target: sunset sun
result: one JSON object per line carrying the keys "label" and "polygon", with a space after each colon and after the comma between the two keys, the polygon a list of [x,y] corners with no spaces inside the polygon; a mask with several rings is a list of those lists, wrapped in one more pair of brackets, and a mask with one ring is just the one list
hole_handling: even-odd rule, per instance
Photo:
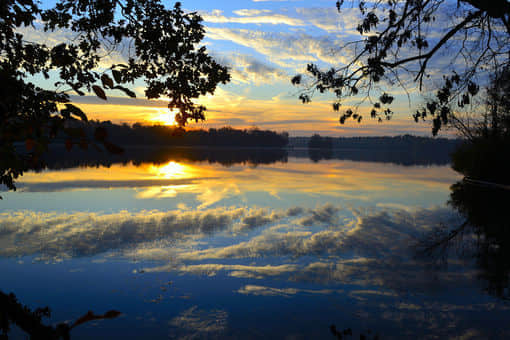
{"label": "sunset sun", "polygon": [[169,110],[165,108],[161,108],[154,112],[152,116],[149,119],[150,122],[156,124],[160,124],[168,126],[173,126],[177,125],[177,124],[174,117],[175,117],[175,112]]}

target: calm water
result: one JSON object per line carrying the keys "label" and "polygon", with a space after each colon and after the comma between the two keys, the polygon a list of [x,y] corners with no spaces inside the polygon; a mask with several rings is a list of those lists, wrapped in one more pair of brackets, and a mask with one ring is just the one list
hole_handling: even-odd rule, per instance
{"label": "calm water", "polygon": [[390,338],[422,337],[503,338],[510,335],[510,304],[490,291],[475,256],[452,247],[444,259],[420,255],[419,244],[438,228],[462,224],[464,218],[447,204],[451,186],[461,178],[447,165],[399,165],[392,163],[333,159],[316,162],[290,155],[259,163],[176,157],[155,162],[97,163],[92,167],[53,166],[53,170],[26,174],[19,183],[17,192],[2,193],[0,204],[0,290],[15,293],[19,300],[32,308],[49,306],[52,311],[51,323],[74,320],[89,310],[100,313],[113,309],[123,312],[120,318],[84,324],[71,331],[72,338],[297,338],[334,338],[329,326]]}

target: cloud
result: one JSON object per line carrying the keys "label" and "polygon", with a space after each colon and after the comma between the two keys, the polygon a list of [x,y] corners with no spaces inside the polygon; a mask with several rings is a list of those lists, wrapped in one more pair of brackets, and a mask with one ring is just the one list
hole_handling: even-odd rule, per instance
{"label": "cloud", "polygon": [[274,222],[279,220],[281,218],[280,214],[273,212],[269,212],[264,209],[254,210],[250,215],[243,217],[242,221],[245,227],[249,228],[253,228],[261,226],[267,225]]}
{"label": "cloud", "polygon": [[329,203],[325,205],[314,210],[311,210],[311,215],[302,219],[300,222],[301,225],[307,225],[311,226],[319,224],[337,224],[338,220],[337,214],[341,209]]}
{"label": "cloud", "polygon": [[266,296],[278,296],[289,297],[293,295],[299,294],[318,295],[327,295],[335,293],[342,293],[344,290],[339,290],[325,289],[317,290],[294,288],[277,288],[264,286],[254,285],[246,285],[237,290],[237,293],[245,295]]}
{"label": "cloud", "polygon": [[[397,291],[403,288],[419,290],[425,285],[436,285],[424,269],[427,263],[415,258],[413,245],[426,233],[441,223],[455,225],[460,218],[448,209],[422,209],[348,210],[325,204],[314,209],[295,207],[285,211],[250,208],[223,208],[200,210],[122,212],[111,214],[79,212],[73,214],[22,212],[0,213],[0,256],[13,257],[30,255],[45,259],[52,259],[89,256],[116,251],[121,255],[131,259],[160,261],[168,263],[143,268],[145,272],[176,272],[181,274],[214,276],[221,272],[233,277],[251,279],[278,278],[293,282],[334,283],[354,284],[364,286],[380,286]],[[466,278],[476,274],[467,271],[436,273],[442,277],[441,284],[455,282],[458,287],[468,282]],[[221,233],[224,245],[213,246],[204,239]],[[245,228],[258,231],[239,238],[236,233]],[[226,263],[234,258],[238,261],[257,260],[257,264]],[[312,225],[294,222],[301,213]]]}
{"label": "cloud", "polygon": [[159,107],[157,108],[167,107],[168,102],[163,100],[151,100],[135,98],[108,96],[108,100],[106,102],[96,96],[84,96],[70,95],[70,99],[73,103],[82,104],[110,105],[123,106],[131,106],[154,107]]}
{"label": "cloud", "polygon": [[[259,279],[278,277],[283,280],[294,282],[308,282],[324,284],[353,284],[362,286],[383,287],[393,293],[404,288],[419,291],[427,286],[455,284],[459,287],[468,282],[476,274],[468,271],[460,272],[436,272],[436,276],[441,277],[440,281],[434,281],[424,268],[428,266],[427,262],[414,257],[415,251],[414,245],[426,231],[431,230],[441,223],[458,223],[459,217],[448,209],[431,209],[405,210],[392,209],[385,211],[353,211],[356,223],[332,226],[327,229],[318,229],[318,224],[307,228],[289,223],[266,228],[259,234],[235,244],[198,250],[190,249],[180,249],[172,254],[173,265],[156,267],[154,271],[173,271],[190,274],[211,276],[223,272],[231,276],[241,278]],[[275,258],[280,261],[280,265],[247,265],[216,263],[211,262],[233,260],[255,260],[271,264]],[[363,290],[355,294],[357,298],[361,299],[372,291]],[[329,210],[319,207],[308,216],[314,216],[313,212]],[[165,257],[147,257],[162,260]],[[387,292],[383,294],[388,297],[391,292]],[[271,290],[266,294],[276,294]],[[179,261],[186,264],[178,265]]]}
{"label": "cloud", "polygon": [[219,63],[228,67],[234,83],[253,84],[257,85],[274,83],[276,81],[289,82],[290,75],[284,71],[279,67],[271,65],[249,55],[236,53],[232,53],[225,55],[214,55],[215,58]]}
{"label": "cloud", "polygon": [[359,39],[360,35],[357,30],[357,26],[360,21],[361,17],[357,8],[344,8],[340,14],[334,6],[323,8],[318,7],[306,8],[303,7],[295,9],[297,15],[308,24],[312,25],[327,32],[341,37],[345,40],[344,43],[350,40]]}
{"label": "cloud", "polygon": [[131,212],[123,211],[111,214],[80,212],[63,214],[25,211],[0,213],[0,256],[8,257],[32,255],[38,255],[42,258],[64,258],[96,255],[110,251],[136,247],[147,242],[166,239],[170,243],[191,236],[195,237],[220,231],[229,227],[251,210],[240,208],[229,209],[220,208],[201,211],[149,211]]}
{"label": "cloud", "polygon": [[171,338],[190,339],[198,339],[214,337],[218,336],[226,330],[228,325],[228,314],[225,310],[217,309],[209,310],[199,309],[198,306],[193,306],[179,314],[178,316],[169,321],[169,325],[172,327],[171,332]]}
{"label": "cloud", "polygon": [[[52,31],[45,31],[41,22],[40,21],[36,21],[33,26],[23,26],[18,28],[17,32],[23,35],[23,40],[26,41],[45,45],[50,48],[62,43],[76,42],[79,34],[69,29],[60,28]],[[98,55],[102,56],[98,63],[98,68],[103,69],[111,67],[113,64],[126,63],[130,56],[128,52],[132,50],[129,45],[128,41],[125,40],[115,47],[112,51],[111,46],[107,47],[103,45],[100,46],[97,52]]]}
{"label": "cloud", "polygon": [[[357,8],[344,8],[340,14],[333,5],[327,7],[308,7],[288,8],[283,11],[276,11],[265,9],[246,9],[234,10],[233,13],[238,17],[227,17],[223,15],[223,11],[217,10],[213,10],[210,12],[202,12],[202,16],[206,22],[215,23],[271,25],[280,24],[296,27],[300,29],[306,29],[303,27],[316,28],[346,38],[360,37],[357,26],[362,18]],[[287,15],[292,12],[292,16]]]}
{"label": "cloud", "polygon": [[[202,211],[147,211],[136,213],[101,214],[83,213],[68,214],[23,212],[0,213],[0,256],[38,255],[42,259],[93,255],[118,249],[120,255],[128,259],[142,260],[145,276],[155,272],[170,272],[180,275],[211,276],[230,276],[230,282],[240,284],[233,292],[243,295],[275,297],[310,296],[341,294],[356,306],[375,306],[364,310],[386,321],[428,322],[438,323],[450,314],[459,311],[500,310],[483,304],[464,303],[460,296],[470,289],[478,289],[477,272],[459,258],[450,261],[448,268],[431,267],[428,261],[415,257],[413,243],[440,223],[455,225],[460,217],[447,208],[415,209],[377,208],[349,209],[324,204],[315,208],[295,207],[286,210],[237,208],[233,209],[210,209]],[[226,329],[228,316],[225,311],[201,309],[196,305],[170,320],[171,334],[180,338],[202,338],[222,333]],[[452,300],[462,302],[408,300],[407,296],[418,296],[429,291],[453,293]],[[247,216],[257,216],[252,225],[257,228],[240,237],[234,232]],[[299,223],[302,214],[318,224],[304,226]],[[438,317],[433,320],[427,317],[429,313]],[[277,225],[271,217],[279,215]],[[318,285],[329,285],[315,289],[309,287]],[[251,280],[264,280],[257,285]],[[322,221],[334,221],[333,226]]]}
{"label": "cloud", "polygon": [[147,268],[143,271],[150,272],[162,272],[174,270],[182,274],[191,274],[203,276],[214,276],[221,272],[225,271],[229,273],[230,276],[248,278],[263,278],[273,276],[278,276],[292,273],[298,269],[297,265],[291,264],[286,264],[274,266],[270,265],[261,266],[247,265],[238,265],[216,264],[209,264],[184,265],[178,266],[173,265]]}
{"label": "cloud", "polygon": [[256,9],[239,9],[241,10],[236,10],[232,12],[240,16],[256,16],[261,14],[270,13],[271,13],[271,10],[263,9],[262,10]]}
{"label": "cloud", "polygon": [[[140,258],[167,259],[169,254],[166,248],[156,250],[150,248],[155,245],[159,247],[189,238],[195,239],[211,234],[227,230],[235,233],[247,229],[252,229],[270,225],[287,217],[283,212],[273,210],[252,208],[216,208],[204,210],[179,210],[166,212],[155,210],[135,212],[122,211],[117,213],[107,214],[83,212],[69,213],[19,211],[0,213],[0,255],[10,257],[14,256],[39,255],[43,258],[64,258],[96,255],[114,250],[123,250]],[[273,234],[262,234],[245,243],[240,243],[229,247],[211,248],[178,254],[183,259],[220,258],[242,257],[251,252],[259,256],[266,246],[270,252],[278,251],[289,252],[301,242],[300,236],[311,235],[307,230],[299,233],[273,235],[281,240],[283,244],[272,244],[266,240]],[[302,252],[310,251],[310,247],[321,247],[308,244],[320,241],[320,231],[306,242]],[[237,270],[250,271],[246,268],[237,268]],[[299,212],[299,207],[290,210]],[[315,210],[310,210],[311,214],[316,214]]]}
{"label": "cloud", "polygon": [[297,216],[303,213],[304,211],[304,209],[300,207],[292,207],[288,209],[286,213],[288,217],[289,216]]}
{"label": "cloud", "polygon": [[260,11],[256,12],[247,10],[241,10],[233,12],[241,16],[235,17],[227,17],[218,12],[206,13],[200,13],[205,22],[214,23],[226,23],[249,24],[262,24],[277,25],[300,26],[304,26],[305,24],[302,20],[290,17],[285,15]]}
{"label": "cloud", "polygon": [[207,38],[214,40],[228,40],[240,45],[251,48],[257,52],[265,55],[267,59],[283,67],[291,68],[294,72],[299,72],[303,71],[304,65],[309,62],[319,61],[331,65],[338,65],[338,63],[346,63],[348,55],[344,49],[340,54],[339,42],[336,38],[330,35],[314,36],[304,33],[269,32],[244,29],[225,28],[207,27]]}
{"label": "cloud", "polygon": [[112,188],[135,188],[154,187],[177,186],[184,186],[194,184],[201,180],[205,180],[208,178],[197,178],[193,179],[158,179],[136,180],[82,180],[47,182],[32,183],[26,182],[21,182],[17,185],[17,189],[24,192],[52,192],[68,190]]}

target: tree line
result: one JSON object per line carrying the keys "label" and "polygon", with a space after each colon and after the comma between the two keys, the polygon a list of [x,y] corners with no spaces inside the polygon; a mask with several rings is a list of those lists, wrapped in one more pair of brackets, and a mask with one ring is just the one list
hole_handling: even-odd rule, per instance
{"label": "tree line", "polygon": [[[111,142],[122,147],[133,145],[152,145],[160,147],[171,146],[203,146],[226,147],[285,147],[288,143],[290,135],[286,132],[278,132],[267,130],[262,130],[255,127],[247,129],[237,129],[229,127],[202,129],[187,129],[177,126],[153,125],[144,125],[140,123],[136,123],[132,125],[124,124],[115,124],[109,121],[90,121],[87,125],[78,121],[76,129],[84,130],[86,136],[92,136],[98,129],[105,132]],[[62,134],[55,139],[56,142],[65,143],[69,150],[75,147],[88,148],[89,146],[78,141],[72,141],[68,139],[66,135]]]}

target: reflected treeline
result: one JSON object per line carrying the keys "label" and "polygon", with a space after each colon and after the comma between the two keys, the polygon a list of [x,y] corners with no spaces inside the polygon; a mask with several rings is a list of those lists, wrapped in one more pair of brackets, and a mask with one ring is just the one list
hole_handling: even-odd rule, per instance
{"label": "reflected treeline", "polygon": [[446,149],[440,149],[434,150],[424,146],[423,150],[411,149],[402,149],[398,150],[384,149],[379,150],[359,149],[330,149],[324,148],[318,149],[314,148],[302,149],[294,149],[289,151],[289,157],[308,158],[314,162],[319,162],[325,160],[343,160],[367,162],[390,163],[407,166],[426,165],[446,165],[451,162],[450,155],[450,150]]}
{"label": "reflected treeline", "polygon": [[[336,159],[358,161],[379,162],[392,163],[402,165],[438,165],[449,164],[451,161],[450,155],[460,144],[459,140],[440,138],[431,138],[407,135],[391,137],[322,137],[316,134],[311,137],[291,137],[288,142],[292,149],[306,148],[308,155],[312,161],[316,162],[323,160]],[[296,155],[303,157],[303,151],[297,150]]]}
{"label": "reflected treeline", "polygon": [[43,321],[43,318],[51,318],[51,312],[49,307],[32,309],[18,301],[17,297],[13,293],[7,294],[0,291],[0,339],[8,339],[10,331],[14,325],[29,336],[34,340],[54,340],[61,339],[66,340],[71,338],[71,330],[75,327],[94,320],[111,319],[117,318],[121,313],[115,310],[111,310],[101,315],[97,315],[90,311],[76,320],[74,323],[60,323],[55,326],[46,325]]}
{"label": "reflected treeline", "polygon": [[460,182],[452,186],[451,204],[466,217],[468,224],[477,236],[477,262],[480,269],[480,275],[488,284],[486,288],[492,294],[506,299],[510,298],[509,286],[510,264],[510,222],[508,212],[510,197],[510,191],[504,189],[480,186],[464,182]]}
{"label": "reflected treeline", "polygon": [[59,169],[83,166],[93,167],[100,166],[108,166],[121,163],[124,164],[132,163],[136,165],[145,163],[158,164],[165,164],[171,161],[178,162],[207,162],[211,164],[220,164],[223,166],[230,166],[238,164],[253,166],[261,164],[270,164],[279,162],[286,163],[288,155],[286,149],[276,148],[267,148],[263,149],[257,148],[205,148],[177,147],[164,148],[144,147],[128,147],[123,154],[117,155],[91,150],[74,150],[68,153],[62,145],[53,145],[49,152],[45,157],[45,164],[48,169]]}
{"label": "reflected treeline", "polygon": [[486,285],[486,290],[493,295],[505,299],[510,299],[510,251],[510,221],[508,213],[510,198],[510,190],[484,185],[477,184],[464,180],[453,185],[449,203],[466,219],[462,224],[453,228],[448,228],[442,232],[434,231],[433,236],[428,238],[424,250],[427,255],[435,257],[444,256],[452,248],[458,253],[465,256],[474,256],[479,269],[479,276]]}
{"label": "reflected treeline", "polygon": [[126,147],[124,154],[112,154],[91,149],[87,150],[74,149],[70,151],[66,150],[64,145],[51,145],[49,152],[45,155],[44,162],[45,167],[51,169],[62,169],[85,166],[89,167],[110,166],[114,164],[128,164],[132,163],[136,165],[145,163],[158,164],[165,164],[171,161],[178,162],[206,162],[212,164],[219,164],[223,166],[232,166],[237,164],[252,166],[277,163],[286,163],[289,157],[309,159],[315,162],[326,160],[345,160],[371,162],[391,163],[408,166],[419,165],[443,165],[448,164],[450,160],[447,152],[443,150],[437,150],[433,152],[400,151],[337,149],[314,149],[300,148],[294,149],[272,148],[229,148],[207,147],[166,147],[162,148],[141,146],[134,146]]}

